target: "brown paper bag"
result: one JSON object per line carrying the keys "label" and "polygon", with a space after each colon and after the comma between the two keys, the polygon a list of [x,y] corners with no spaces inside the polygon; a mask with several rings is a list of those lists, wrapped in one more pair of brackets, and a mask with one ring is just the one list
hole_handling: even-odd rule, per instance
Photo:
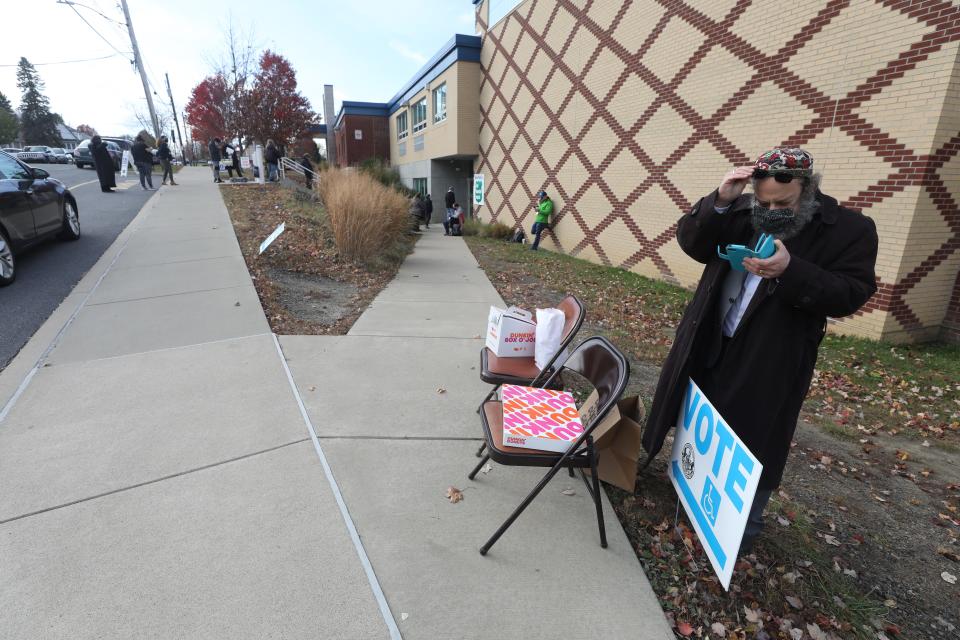
{"label": "brown paper bag", "polygon": [[[644,416],[644,407],[638,396],[631,396],[620,400],[593,431],[593,439],[598,452],[598,475],[600,480],[632,492],[634,488],[637,475],[637,464],[641,454],[642,442],[642,428],[640,424]],[[586,400],[580,410],[584,424],[589,424],[598,409],[598,395],[595,390]]]}

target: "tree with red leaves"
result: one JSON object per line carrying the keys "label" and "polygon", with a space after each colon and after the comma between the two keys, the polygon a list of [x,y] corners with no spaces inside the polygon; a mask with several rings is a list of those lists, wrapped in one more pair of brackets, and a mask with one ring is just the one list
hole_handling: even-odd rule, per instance
{"label": "tree with red leaves", "polygon": [[263,144],[269,139],[273,139],[279,146],[284,147],[291,143],[316,117],[308,100],[298,92],[295,72],[288,60],[282,56],[268,50],[261,55],[259,69],[254,75],[252,87],[244,98],[245,130],[252,137]]}
{"label": "tree with red leaves", "polygon": [[187,118],[187,124],[191,127],[193,139],[205,141],[218,137],[223,137],[227,132],[226,116],[228,109],[229,89],[227,79],[220,73],[207,77],[193,88],[190,99],[185,107]]}
{"label": "tree with red leaves", "polygon": [[98,135],[96,129],[88,124],[82,124],[76,127],[76,131],[92,138],[93,136]]}

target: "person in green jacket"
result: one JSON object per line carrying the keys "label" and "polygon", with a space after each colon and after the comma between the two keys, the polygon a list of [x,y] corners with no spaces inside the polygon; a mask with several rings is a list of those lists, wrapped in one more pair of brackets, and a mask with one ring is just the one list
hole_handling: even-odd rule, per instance
{"label": "person in green jacket", "polygon": [[554,206],[552,201],[544,190],[538,192],[538,200],[535,206],[536,214],[535,220],[531,232],[535,237],[531,250],[537,251],[543,229],[549,228],[549,218],[553,212]]}

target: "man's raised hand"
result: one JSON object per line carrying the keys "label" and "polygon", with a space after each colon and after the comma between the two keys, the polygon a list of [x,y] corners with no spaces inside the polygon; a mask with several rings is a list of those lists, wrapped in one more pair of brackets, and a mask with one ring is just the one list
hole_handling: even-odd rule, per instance
{"label": "man's raised hand", "polygon": [[736,167],[726,174],[718,189],[718,195],[715,201],[715,205],[721,208],[729,206],[735,199],[741,195],[748,182],[752,175],[754,168],[753,166]]}

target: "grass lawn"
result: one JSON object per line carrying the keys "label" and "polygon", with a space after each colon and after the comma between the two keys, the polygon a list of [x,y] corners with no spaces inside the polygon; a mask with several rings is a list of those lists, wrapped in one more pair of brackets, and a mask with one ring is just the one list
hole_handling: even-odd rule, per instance
{"label": "grass lawn", "polygon": [[[960,595],[941,574],[960,574],[960,477],[953,453],[960,444],[960,346],[940,344],[901,346],[830,334],[822,343],[814,381],[799,426],[782,486],[767,508],[767,526],[752,554],[739,559],[729,593],[722,590],[683,511],[675,527],[676,495],[665,473],[671,438],[631,493],[607,486],[607,493],[678,637],[772,638],[956,638]],[[631,361],[630,393],[639,393],[648,407],[661,365],[672,342],[673,332],[693,292],[618,269],[605,267],[549,251],[531,252],[527,246],[483,237],[467,237],[467,243],[506,303],[528,308],[552,306],[566,293],[576,294],[586,305],[587,319],[580,337],[603,334],[620,347]]]}

